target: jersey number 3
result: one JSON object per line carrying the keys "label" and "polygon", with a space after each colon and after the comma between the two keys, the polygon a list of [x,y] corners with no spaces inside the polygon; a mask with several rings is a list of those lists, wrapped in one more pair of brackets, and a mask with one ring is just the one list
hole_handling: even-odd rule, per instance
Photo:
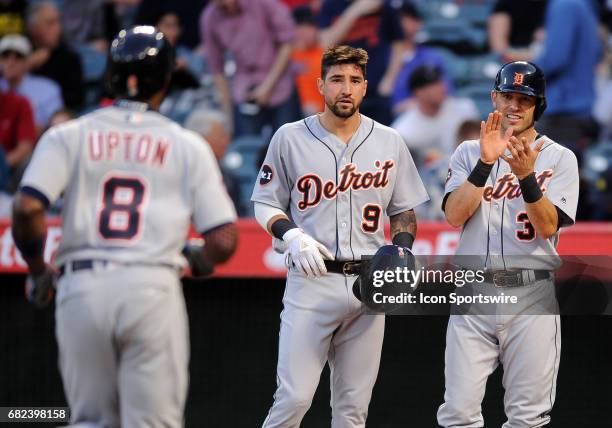
{"label": "jersey number 3", "polygon": [[102,207],[99,217],[99,231],[101,236],[106,239],[132,240],[139,234],[142,214],[141,213],[141,207],[144,200],[145,191],[146,187],[144,182],[137,178],[119,177],[110,177],[103,185],[103,194]]}
{"label": "jersey number 3", "polygon": [[534,240],[536,236],[536,232],[534,226],[530,222],[528,216],[526,212],[517,213],[516,222],[520,224],[521,222],[523,225],[523,229],[515,230],[516,237],[519,241],[526,242],[530,242]]}

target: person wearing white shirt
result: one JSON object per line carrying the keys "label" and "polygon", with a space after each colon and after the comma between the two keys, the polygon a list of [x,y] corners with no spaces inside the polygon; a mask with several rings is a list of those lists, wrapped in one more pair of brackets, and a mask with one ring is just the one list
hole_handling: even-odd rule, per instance
{"label": "person wearing white shirt", "polygon": [[457,132],[462,123],[468,120],[479,120],[479,114],[475,103],[470,99],[449,96],[442,70],[436,66],[426,65],[418,68],[413,72],[407,83],[415,101],[411,108],[399,116],[391,126],[400,133],[412,153],[417,155],[417,162],[422,164],[428,157],[447,158],[452,154],[456,146]]}

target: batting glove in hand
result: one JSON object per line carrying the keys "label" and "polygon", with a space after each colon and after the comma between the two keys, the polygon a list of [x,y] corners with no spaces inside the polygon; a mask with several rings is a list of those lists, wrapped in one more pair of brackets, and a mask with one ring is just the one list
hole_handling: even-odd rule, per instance
{"label": "batting glove in hand", "polygon": [[298,271],[310,277],[318,277],[328,273],[324,263],[324,259],[333,260],[334,256],[329,251],[326,247],[299,229],[295,228],[286,232],[283,237],[283,241],[287,243],[290,257]]}
{"label": "batting glove in hand", "polygon": [[214,265],[204,257],[203,250],[203,243],[192,243],[190,242],[183,248],[182,253],[187,260],[190,268],[192,276],[196,278],[201,277],[206,277],[212,274],[214,270]]}
{"label": "batting glove in hand", "polygon": [[25,284],[25,291],[26,299],[40,309],[49,305],[53,298],[55,291],[58,273],[54,268],[49,265],[46,265],[45,269],[42,273],[35,275],[28,275]]}

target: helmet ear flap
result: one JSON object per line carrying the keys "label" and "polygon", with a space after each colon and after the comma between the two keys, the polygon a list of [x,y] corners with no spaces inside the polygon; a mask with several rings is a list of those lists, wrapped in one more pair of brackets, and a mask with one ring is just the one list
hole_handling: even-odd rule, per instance
{"label": "helmet ear flap", "polygon": [[537,104],[534,113],[534,121],[538,121],[541,117],[545,110],[547,106],[547,103],[545,98],[541,97],[542,98],[538,98]]}

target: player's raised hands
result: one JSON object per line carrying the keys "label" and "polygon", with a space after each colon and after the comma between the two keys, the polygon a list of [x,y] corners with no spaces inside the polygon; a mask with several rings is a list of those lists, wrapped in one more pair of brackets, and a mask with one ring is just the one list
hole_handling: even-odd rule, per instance
{"label": "player's raised hands", "polygon": [[503,159],[508,163],[513,173],[519,180],[524,178],[533,172],[534,172],[535,162],[540,152],[545,141],[543,138],[532,148],[526,137],[519,138],[512,136],[507,144],[507,149],[511,152],[512,158],[502,154]]}
{"label": "player's raised hands", "polygon": [[510,126],[505,133],[502,133],[501,126],[502,117],[501,113],[496,110],[495,112],[489,114],[486,122],[481,120],[480,137],[480,157],[483,162],[489,164],[496,162],[506,149],[511,136],[512,136],[513,130]]}

